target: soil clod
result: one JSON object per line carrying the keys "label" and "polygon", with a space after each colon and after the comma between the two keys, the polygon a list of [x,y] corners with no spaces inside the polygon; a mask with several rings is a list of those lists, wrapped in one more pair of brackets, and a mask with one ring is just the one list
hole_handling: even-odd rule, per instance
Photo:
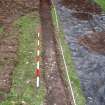
{"label": "soil clod", "polygon": [[79,43],[85,47],[89,49],[87,50],[93,51],[98,53],[105,54],[105,32],[95,32],[95,33],[88,35],[83,36],[79,38]]}

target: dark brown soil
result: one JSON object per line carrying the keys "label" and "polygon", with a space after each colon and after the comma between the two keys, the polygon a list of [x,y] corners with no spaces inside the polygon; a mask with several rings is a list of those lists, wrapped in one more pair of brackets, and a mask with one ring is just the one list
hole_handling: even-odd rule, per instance
{"label": "dark brown soil", "polygon": [[88,20],[93,19],[93,16],[91,14],[87,13],[81,13],[77,12],[79,13],[72,13],[73,16],[81,20]]}
{"label": "dark brown soil", "polygon": [[26,13],[31,12],[38,9],[39,6],[38,5],[39,1],[35,0],[30,0],[32,1],[28,0],[0,0],[0,27],[3,27],[4,31],[5,32],[0,33],[0,101],[4,100],[6,95],[10,90],[12,83],[12,78],[13,70],[14,70],[18,60],[17,61],[18,57],[17,54],[19,42],[18,43],[19,34],[17,30],[12,26],[12,24],[15,20],[21,16],[25,15]]}
{"label": "dark brown soil", "polygon": [[67,92],[69,93],[68,91],[66,92],[65,86],[60,73],[60,68],[58,64],[57,58],[58,56],[57,57],[57,52],[55,36],[54,28],[51,16],[51,5],[50,0],[40,0],[41,4],[40,5],[40,13],[42,28],[43,45],[43,49],[45,53],[44,57],[43,58],[44,64],[45,76],[44,74],[45,78],[46,86],[47,90],[46,99],[46,104],[49,105],[71,105],[71,101],[70,96],[69,98]]}
{"label": "dark brown soil", "polygon": [[38,1],[36,0],[30,0],[32,1],[28,0],[0,0],[0,23],[2,24],[3,23],[7,23],[5,24],[12,22],[13,21],[20,16],[24,15],[29,12],[31,11],[31,12],[37,9],[38,9]]}
{"label": "dark brown soil", "polygon": [[79,40],[79,44],[87,48],[88,50],[96,52],[101,54],[105,54],[105,32],[95,32],[95,33],[81,37],[77,40]]}
{"label": "dark brown soil", "polygon": [[96,13],[101,13],[101,9],[96,3],[92,3],[88,0],[62,0],[63,4],[64,5],[69,8],[79,11],[85,12]]}
{"label": "dark brown soil", "polygon": [[9,36],[6,36],[0,39],[0,65],[2,65],[2,67],[0,71],[0,92],[2,92],[5,94],[0,94],[0,101],[1,101],[5,98],[4,95],[9,92],[11,87],[12,81],[11,82],[12,78],[11,76],[12,74],[14,69],[17,61],[17,53],[16,53],[18,49],[18,37],[14,32],[14,37],[13,35]]}

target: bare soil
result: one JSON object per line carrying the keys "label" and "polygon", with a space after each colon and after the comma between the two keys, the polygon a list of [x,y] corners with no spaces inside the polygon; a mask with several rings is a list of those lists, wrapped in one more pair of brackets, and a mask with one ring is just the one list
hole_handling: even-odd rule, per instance
{"label": "bare soil", "polygon": [[93,3],[88,0],[62,0],[64,6],[65,4],[66,7],[79,11],[86,12],[90,13],[88,12],[92,13],[96,13],[100,14],[101,12],[101,8],[95,3]]}
{"label": "bare soil", "polygon": [[[12,72],[14,69],[17,61],[17,57],[18,43],[18,37],[16,33],[14,33],[14,35],[9,36],[7,35],[6,37],[6,33],[4,33],[5,37],[4,35],[0,40],[0,65],[2,65],[2,67],[0,71],[0,92],[3,92],[4,94],[9,92],[11,87],[12,81],[11,82],[12,78]],[[2,101],[5,97],[4,98],[3,94],[0,94],[0,101]]]}
{"label": "bare soil", "polygon": [[31,3],[30,0],[0,0],[0,23],[2,24],[3,23],[7,23],[5,24],[12,22],[13,21],[20,16],[24,15],[29,12],[31,11],[31,12],[38,9],[38,1],[36,0],[31,0]]}
{"label": "bare soil", "polygon": [[93,16],[91,14],[83,12],[83,13],[78,12],[76,13],[72,13],[72,16],[79,19],[80,20],[89,20],[93,19]]}
{"label": "bare soil", "polygon": [[65,87],[64,82],[61,76],[60,68],[58,62],[57,57],[58,59],[57,52],[58,52],[56,46],[55,33],[53,24],[52,20],[51,11],[51,2],[48,0],[41,0],[40,3],[41,1],[40,8],[40,13],[42,28],[43,45],[43,49],[45,53],[43,59],[44,63],[43,67],[44,66],[45,73],[44,78],[45,76],[46,89],[47,87],[46,102],[44,102],[48,105],[71,105],[71,100],[67,93],[68,93],[70,92],[66,91],[66,85]]}
{"label": "bare soil", "polygon": [[12,24],[15,20],[21,16],[25,15],[26,13],[31,12],[35,10],[38,10],[38,3],[40,3],[36,0],[32,0],[30,3],[30,0],[0,0],[0,27],[3,27],[4,32],[0,33],[0,66],[3,66],[0,69],[0,101],[2,101],[6,98],[6,94],[10,92],[10,90],[12,83],[12,75],[16,65],[18,62],[18,58],[17,53],[19,45],[19,40],[18,42],[19,37],[19,33],[18,32],[12,25]]}
{"label": "bare soil", "polygon": [[95,33],[87,35],[80,37],[79,38],[79,44],[83,46],[89,50],[92,51],[102,54],[105,54],[105,32],[95,32]]}

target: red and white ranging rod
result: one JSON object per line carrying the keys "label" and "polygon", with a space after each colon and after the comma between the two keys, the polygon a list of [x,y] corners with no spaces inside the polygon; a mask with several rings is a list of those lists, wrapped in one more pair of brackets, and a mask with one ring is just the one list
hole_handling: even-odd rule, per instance
{"label": "red and white ranging rod", "polygon": [[38,45],[37,48],[37,54],[36,59],[37,57],[37,62],[36,75],[37,79],[36,83],[36,87],[39,88],[40,84],[40,33],[38,33],[38,37],[37,44]]}

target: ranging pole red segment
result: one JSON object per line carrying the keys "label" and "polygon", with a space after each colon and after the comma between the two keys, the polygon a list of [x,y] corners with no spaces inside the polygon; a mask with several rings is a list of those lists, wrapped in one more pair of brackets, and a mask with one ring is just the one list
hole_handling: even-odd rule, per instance
{"label": "ranging pole red segment", "polygon": [[36,69],[35,75],[38,76],[40,76],[40,69]]}
{"label": "ranging pole red segment", "polygon": [[37,30],[36,31],[40,33],[42,32],[41,26],[37,27]]}

